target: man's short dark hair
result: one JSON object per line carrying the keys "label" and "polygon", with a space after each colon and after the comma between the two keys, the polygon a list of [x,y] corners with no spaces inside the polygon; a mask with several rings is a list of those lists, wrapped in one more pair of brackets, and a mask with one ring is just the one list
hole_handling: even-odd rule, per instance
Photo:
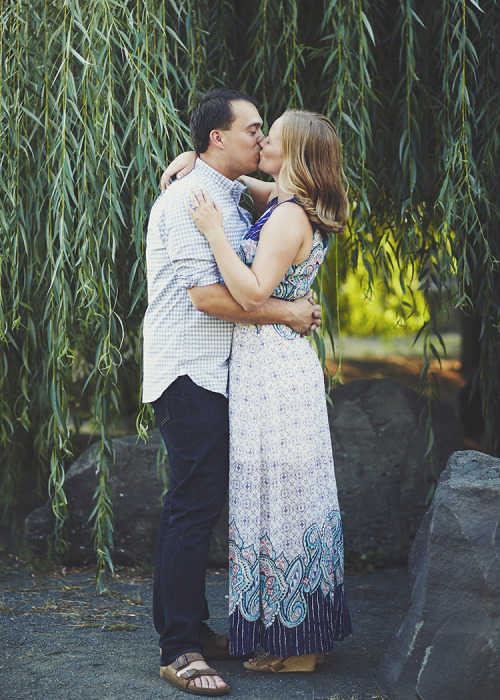
{"label": "man's short dark hair", "polygon": [[190,133],[195,151],[200,154],[208,150],[210,132],[215,129],[228,130],[235,119],[230,102],[241,100],[248,101],[258,109],[260,105],[252,96],[226,88],[216,88],[202,95],[197,101],[191,115],[190,124]]}

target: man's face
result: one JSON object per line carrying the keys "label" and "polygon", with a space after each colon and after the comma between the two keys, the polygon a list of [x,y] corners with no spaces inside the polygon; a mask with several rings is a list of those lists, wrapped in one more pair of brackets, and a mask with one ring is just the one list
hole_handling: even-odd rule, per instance
{"label": "man's face", "polygon": [[231,101],[232,112],[235,118],[229,130],[220,131],[228,164],[235,178],[255,171],[258,167],[260,150],[260,142],[264,137],[261,130],[262,120],[255,106],[244,100]]}

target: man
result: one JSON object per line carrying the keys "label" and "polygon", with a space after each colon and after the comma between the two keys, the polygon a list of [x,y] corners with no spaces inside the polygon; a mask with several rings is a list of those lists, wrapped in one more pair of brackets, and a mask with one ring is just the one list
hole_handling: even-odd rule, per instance
{"label": "man", "polygon": [[226,234],[236,250],[251,223],[249,214],[238,205],[245,187],[235,179],[258,168],[262,121],[253,98],[230,90],[216,89],[203,96],[194,108],[191,119],[191,135],[195,149],[200,155],[192,172],[172,184],[158,199],[151,210],[147,238],[148,307],[144,324],[144,378],[143,401],[152,403],[171,464],[170,484],[161,515],[156,556],[153,601],[155,627],[160,637],[161,676],[177,687],[197,694],[220,695],[228,692],[228,687],[216,672],[208,667],[201,653],[216,637],[203,622],[209,616],[205,596],[205,574],[211,534],[225,503],[228,483],[229,438],[227,389],[229,356],[234,322],[284,323],[303,333],[318,323],[318,310],[305,299],[292,303],[271,298],[258,312],[246,313],[233,299],[222,282],[208,243],[193,223],[186,207],[193,189],[205,188],[222,209]]}

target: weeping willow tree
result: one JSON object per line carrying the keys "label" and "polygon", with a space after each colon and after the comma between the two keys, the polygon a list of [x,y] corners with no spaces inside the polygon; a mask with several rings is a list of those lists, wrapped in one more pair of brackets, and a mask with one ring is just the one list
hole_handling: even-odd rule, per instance
{"label": "weeping willow tree", "polygon": [[[55,548],[64,549],[65,473],[72,459],[72,442],[82,422],[90,423],[95,431],[98,481],[92,518],[99,571],[112,564],[113,503],[107,481],[113,465],[112,423],[128,406],[140,411],[141,325],[146,303],[144,251],[147,220],[164,165],[189,144],[186,125],[196,94],[222,84],[256,95],[267,125],[287,107],[304,107],[328,114],[340,130],[352,207],[349,231],[323,270],[323,280],[339,275],[334,263],[344,256],[353,266],[362,265],[369,285],[375,272],[387,280],[399,272],[402,303],[411,314],[412,296],[404,281],[410,271],[428,297],[428,317],[420,332],[424,340],[422,380],[431,381],[430,361],[446,352],[438,327],[439,315],[453,305],[472,318],[476,333],[471,392],[480,399],[484,450],[498,455],[500,375],[499,181],[495,167],[499,157],[500,61],[495,39],[499,26],[498,0],[317,0],[252,0],[246,3],[221,0],[0,0],[0,191],[0,345],[2,369],[0,379],[1,502],[5,521],[28,487],[48,488],[56,516]],[[327,333],[337,313],[320,279],[319,288]],[[428,420],[429,446],[434,437]]]}

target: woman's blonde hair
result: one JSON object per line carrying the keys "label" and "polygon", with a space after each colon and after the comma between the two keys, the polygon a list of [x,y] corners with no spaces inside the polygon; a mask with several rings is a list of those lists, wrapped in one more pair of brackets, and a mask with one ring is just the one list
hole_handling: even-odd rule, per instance
{"label": "woman's blonde hair", "polygon": [[279,177],[280,186],[283,190],[292,194],[298,203],[302,205],[313,225],[317,225],[324,234],[343,232],[349,211],[347,195],[348,185],[342,168],[340,140],[334,126],[326,116],[303,110],[288,110],[281,117],[281,146],[283,154],[283,163]]}

